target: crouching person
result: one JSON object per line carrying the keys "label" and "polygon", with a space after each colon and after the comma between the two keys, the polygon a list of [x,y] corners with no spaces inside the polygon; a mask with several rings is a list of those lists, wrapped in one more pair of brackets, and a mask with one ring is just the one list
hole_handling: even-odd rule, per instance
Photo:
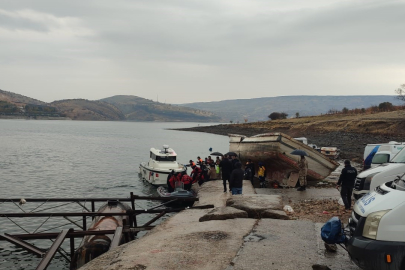
{"label": "crouching person", "polygon": [[184,185],[184,189],[190,191],[191,189],[193,179],[189,176],[187,174],[184,170],[182,173],[181,183],[182,181]]}
{"label": "crouching person", "polygon": [[231,188],[232,194],[233,195],[242,194],[242,189],[244,174],[244,172],[241,167],[242,167],[241,163],[239,162],[238,161],[235,165],[235,169],[232,172],[230,176],[229,184]]}

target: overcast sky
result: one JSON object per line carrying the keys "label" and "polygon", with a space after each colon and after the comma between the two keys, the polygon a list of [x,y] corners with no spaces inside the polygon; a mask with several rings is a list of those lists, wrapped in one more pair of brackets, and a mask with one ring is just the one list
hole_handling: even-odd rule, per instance
{"label": "overcast sky", "polygon": [[168,103],[182,103],[293,95],[394,95],[397,88],[405,82],[405,1],[377,0],[346,1],[338,0],[146,0],[83,1],[29,0],[11,1],[3,0],[0,5],[0,89],[17,93],[48,102],[61,99],[82,98],[93,100],[118,95],[133,95]]}

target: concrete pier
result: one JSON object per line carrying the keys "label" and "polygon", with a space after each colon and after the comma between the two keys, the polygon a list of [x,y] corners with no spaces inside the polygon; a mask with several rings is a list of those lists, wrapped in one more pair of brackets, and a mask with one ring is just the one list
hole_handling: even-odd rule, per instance
{"label": "concrete pier", "polygon": [[[316,264],[327,266],[331,269],[345,269],[354,270],[358,268],[352,264],[344,250],[340,248],[336,254],[327,254],[320,238],[320,225],[310,221],[294,220],[240,218],[221,220],[214,220],[199,222],[200,219],[213,209],[197,210],[188,209],[177,214],[168,219],[141,238],[119,247],[95,259],[81,268],[83,270],[154,269],[205,269],[209,270],[276,269],[311,269]],[[204,184],[199,190],[199,205],[214,204],[217,209],[235,209],[231,207],[225,207],[230,198],[235,196],[223,192],[222,181],[211,181]],[[276,201],[281,195],[254,195],[256,192],[249,181],[244,181],[242,197],[250,198],[249,206],[257,201],[254,210],[263,207],[263,201]],[[278,199],[281,205],[283,200]]]}

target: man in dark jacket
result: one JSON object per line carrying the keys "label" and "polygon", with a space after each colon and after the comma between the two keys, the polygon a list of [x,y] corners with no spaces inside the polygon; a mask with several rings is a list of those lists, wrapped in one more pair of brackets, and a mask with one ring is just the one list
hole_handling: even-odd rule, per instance
{"label": "man in dark jacket", "polygon": [[348,210],[351,208],[351,200],[352,192],[357,174],[357,170],[353,167],[351,165],[349,160],[345,160],[344,165],[345,163],[345,168],[343,168],[337,184],[337,188],[341,187],[340,193],[345,206],[345,209]]}
{"label": "man in dark jacket", "polygon": [[230,186],[232,191],[232,195],[242,194],[242,189],[244,174],[244,172],[241,167],[242,167],[241,163],[239,162],[238,161],[235,165],[236,168],[233,170],[230,176]]}
{"label": "man in dark jacket", "polygon": [[[226,154],[223,159],[221,161],[219,165],[221,169],[222,173],[222,177],[224,188],[224,192],[227,192],[227,183],[225,182],[229,181],[230,176],[232,169],[232,164],[230,160],[228,158]],[[230,191],[230,188],[229,189]]]}
{"label": "man in dark jacket", "polygon": [[239,163],[239,161],[237,157],[238,156],[233,155],[231,156],[232,170],[236,169],[236,163]]}

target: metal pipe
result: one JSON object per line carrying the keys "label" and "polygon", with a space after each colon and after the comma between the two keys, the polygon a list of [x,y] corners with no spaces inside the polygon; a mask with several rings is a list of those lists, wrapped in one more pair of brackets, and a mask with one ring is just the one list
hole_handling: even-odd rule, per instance
{"label": "metal pipe", "polygon": [[[116,200],[120,201],[129,202],[131,201],[131,198],[25,198],[26,202],[81,202],[89,201],[100,202],[104,202],[110,200]],[[157,200],[166,201],[171,200],[174,198],[167,197],[163,197],[143,196],[133,195],[136,200]],[[0,198],[0,202],[14,202],[12,203],[18,202],[22,199],[20,198]],[[182,201],[197,201],[200,199],[196,198],[175,198]]]}
{"label": "metal pipe", "polygon": [[162,212],[148,222],[143,225],[144,226],[148,226],[164,215],[167,213],[164,211]]}
{"label": "metal pipe", "polygon": [[[56,238],[59,234],[60,233],[38,233],[34,234],[16,234],[8,235],[8,236],[22,240],[46,239],[52,239]],[[67,234],[67,237],[72,238],[82,238],[83,236],[90,235],[99,235],[114,234],[116,230],[102,230],[98,231],[77,231],[71,232]],[[128,228],[127,228],[122,231],[127,232],[137,232],[150,230],[154,228],[154,226],[146,226],[148,227]],[[7,240],[1,238],[5,236],[0,235],[0,240]]]}
{"label": "metal pipe", "polygon": [[[85,217],[90,216],[124,216],[130,214],[156,213],[160,213],[164,210],[162,209],[158,209],[154,210],[128,210],[127,213],[117,212],[116,213],[112,212],[108,213],[92,212],[82,212],[60,213],[51,213],[53,212],[45,213],[47,212],[39,213],[0,213],[0,217],[46,217],[51,216],[55,217],[72,216],[81,216]],[[196,209],[213,208],[211,207],[193,207],[191,208],[185,207],[182,208],[164,209],[167,213],[174,212],[178,212],[187,209]]]}

